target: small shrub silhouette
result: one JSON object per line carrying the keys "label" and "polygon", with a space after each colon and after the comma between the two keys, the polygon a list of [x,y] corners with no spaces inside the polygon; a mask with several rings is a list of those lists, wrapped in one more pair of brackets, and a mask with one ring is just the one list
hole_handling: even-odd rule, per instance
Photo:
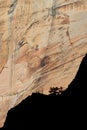
{"label": "small shrub silhouette", "polygon": [[54,95],[58,95],[62,93],[63,89],[62,87],[58,88],[59,87],[51,87],[49,91],[50,94]]}

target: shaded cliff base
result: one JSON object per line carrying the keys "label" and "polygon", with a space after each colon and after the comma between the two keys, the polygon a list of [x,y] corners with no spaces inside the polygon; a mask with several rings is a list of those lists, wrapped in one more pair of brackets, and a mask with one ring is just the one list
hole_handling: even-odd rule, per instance
{"label": "shaded cliff base", "polygon": [[50,129],[51,125],[55,129],[61,128],[65,126],[66,123],[70,125],[71,123],[72,127],[76,124],[78,126],[80,126],[80,121],[78,124],[78,118],[81,122],[82,120],[84,121],[86,115],[85,113],[86,105],[86,101],[87,93],[86,95],[87,79],[87,54],[83,59],[81,63],[78,71],[74,79],[70,84],[67,89],[60,94],[57,94],[55,90],[53,93],[51,91],[49,95],[45,95],[40,93],[34,93],[26,99],[23,101],[17,106],[9,111],[8,114],[6,121],[3,128],[0,129],[3,130],[16,130],[20,129],[20,128],[24,130],[33,129],[46,129],[48,125]]}

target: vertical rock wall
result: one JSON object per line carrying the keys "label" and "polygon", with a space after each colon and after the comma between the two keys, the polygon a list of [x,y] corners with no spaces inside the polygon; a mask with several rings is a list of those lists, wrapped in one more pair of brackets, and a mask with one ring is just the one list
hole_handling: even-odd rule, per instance
{"label": "vertical rock wall", "polygon": [[13,107],[19,103],[30,94],[34,91],[39,91],[47,94],[50,87],[58,87],[62,86],[64,89],[68,87],[69,84],[73,79],[77,71],[81,61],[84,56],[87,52],[87,0],[0,0],[0,126],[2,126],[5,120],[8,110]]}

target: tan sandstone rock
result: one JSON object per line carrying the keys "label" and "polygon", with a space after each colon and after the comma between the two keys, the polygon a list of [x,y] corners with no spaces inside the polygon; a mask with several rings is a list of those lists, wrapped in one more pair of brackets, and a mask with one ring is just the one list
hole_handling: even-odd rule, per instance
{"label": "tan sandstone rock", "polygon": [[5,121],[8,110],[18,104],[29,95],[33,92],[38,91],[42,92],[47,94],[50,87],[58,87],[62,86],[65,89],[73,79],[77,71],[82,59],[87,52],[87,0],[0,0],[0,127],[2,127]]}

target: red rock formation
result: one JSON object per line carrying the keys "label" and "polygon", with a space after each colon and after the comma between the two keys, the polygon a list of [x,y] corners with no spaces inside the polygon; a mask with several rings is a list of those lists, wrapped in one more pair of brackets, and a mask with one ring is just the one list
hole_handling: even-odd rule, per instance
{"label": "red rock formation", "polygon": [[7,1],[3,0],[0,0],[0,127],[3,126],[8,110],[18,104],[30,94],[34,91],[40,91],[44,93],[48,93],[50,87],[58,87],[63,86],[61,87],[67,88],[68,84],[72,81],[77,71],[81,61],[83,57],[87,52],[87,0],[42,0],[44,1],[38,0],[11,0]]}

